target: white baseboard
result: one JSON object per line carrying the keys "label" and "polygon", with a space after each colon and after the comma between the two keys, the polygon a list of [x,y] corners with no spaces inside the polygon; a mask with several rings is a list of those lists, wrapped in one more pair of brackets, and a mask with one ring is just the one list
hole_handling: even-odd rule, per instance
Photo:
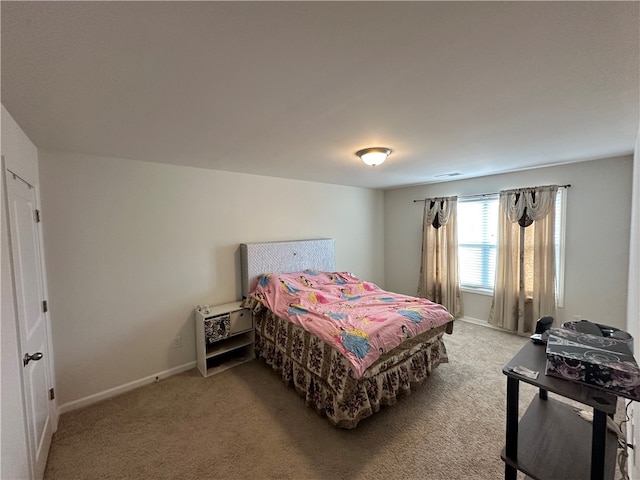
{"label": "white baseboard", "polygon": [[478,319],[473,317],[464,316],[456,318],[456,320],[460,320],[469,322],[470,323],[475,323],[483,325],[490,325],[487,320]]}
{"label": "white baseboard", "polygon": [[464,316],[456,319],[458,320],[483,326],[489,328],[516,335],[524,337],[527,337],[531,334],[520,334],[494,325],[485,320],[469,317]]}
{"label": "white baseboard", "polygon": [[196,362],[195,361],[145,377],[141,379],[130,382],[86,397],[59,405],[57,411],[59,416],[70,411],[94,404],[107,399],[135,389],[154,382],[161,379],[164,379],[191,369],[196,367]]}
{"label": "white baseboard", "polygon": [[459,320],[483,326],[490,328],[504,331],[503,329],[489,323],[487,320],[479,319],[472,317],[464,316],[456,319],[457,320]]}

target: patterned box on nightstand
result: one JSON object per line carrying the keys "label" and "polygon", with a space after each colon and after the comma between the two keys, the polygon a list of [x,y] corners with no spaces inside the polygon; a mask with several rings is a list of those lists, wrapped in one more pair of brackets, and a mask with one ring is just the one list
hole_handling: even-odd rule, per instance
{"label": "patterned box on nightstand", "polygon": [[547,357],[546,374],[604,389],[610,392],[640,402],[640,369],[631,352],[627,342],[615,338],[592,335],[561,328],[550,329],[546,350]]}

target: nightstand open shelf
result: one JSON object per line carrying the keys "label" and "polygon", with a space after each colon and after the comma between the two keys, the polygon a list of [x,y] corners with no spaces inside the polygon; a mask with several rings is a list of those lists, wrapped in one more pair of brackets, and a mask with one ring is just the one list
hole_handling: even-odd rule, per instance
{"label": "nightstand open shelf", "polygon": [[222,340],[212,344],[208,344],[206,356],[207,359],[217,356],[246,345],[252,345],[254,340],[253,335],[253,331],[249,331],[242,334],[238,334],[225,340]]}
{"label": "nightstand open shelf", "polygon": [[[506,447],[502,452],[501,458],[507,464],[526,474],[529,478],[538,480],[551,479],[589,479],[591,474],[591,451],[588,440],[592,435],[592,424],[579,416],[572,406],[552,398],[545,400],[535,396],[519,423],[517,460],[513,461],[506,456]],[[615,470],[615,455],[617,447],[616,436],[608,430],[606,444],[604,478],[612,478]]]}

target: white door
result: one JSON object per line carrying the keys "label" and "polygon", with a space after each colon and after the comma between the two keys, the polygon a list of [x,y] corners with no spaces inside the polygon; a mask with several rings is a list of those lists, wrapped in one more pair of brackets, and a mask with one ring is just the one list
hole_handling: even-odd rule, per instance
{"label": "white door", "polygon": [[43,478],[44,471],[53,432],[50,398],[50,368],[49,359],[47,317],[45,311],[40,239],[36,205],[35,189],[20,178],[7,171],[7,189],[12,262],[15,284],[16,302],[23,370],[25,409],[27,416],[28,441],[32,467],[32,478],[38,480]]}

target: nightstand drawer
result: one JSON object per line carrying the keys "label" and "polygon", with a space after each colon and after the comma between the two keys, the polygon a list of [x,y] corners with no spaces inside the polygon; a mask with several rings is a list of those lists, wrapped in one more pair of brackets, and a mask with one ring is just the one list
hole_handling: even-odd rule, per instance
{"label": "nightstand drawer", "polygon": [[241,309],[230,313],[230,334],[233,335],[233,334],[249,330],[253,328],[253,321],[251,313],[249,309]]}

